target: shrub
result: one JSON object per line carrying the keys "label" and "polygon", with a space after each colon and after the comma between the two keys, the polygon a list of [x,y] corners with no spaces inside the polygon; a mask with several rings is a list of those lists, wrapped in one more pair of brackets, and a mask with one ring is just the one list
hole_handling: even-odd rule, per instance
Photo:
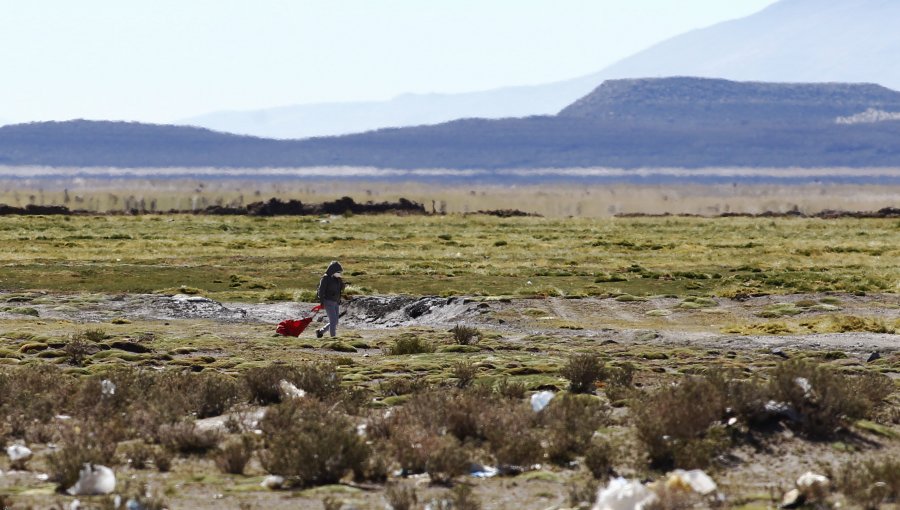
{"label": "shrub", "polygon": [[428,456],[425,469],[434,483],[443,484],[448,484],[455,478],[463,475],[467,473],[469,469],[470,463],[468,452],[462,446],[458,440],[451,436],[443,436],[440,441],[439,444]]}
{"label": "shrub", "polygon": [[829,478],[834,481],[837,489],[843,493],[850,499],[866,509],[877,509],[884,501],[897,501],[900,497],[900,460],[892,458],[877,460],[871,459],[860,462],[848,462],[837,472],[829,473]]}
{"label": "shrub", "polygon": [[888,385],[879,383],[881,376],[870,376],[854,379],[832,368],[802,360],[788,360],[778,365],[772,372],[770,378],[770,390],[772,398],[788,403],[800,416],[799,426],[803,432],[812,437],[822,438],[834,435],[838,428],[846,425],[849,420],[866,417],[872,411],[873,407],[887,396],[892,388]]}
{"label": "shrub", "polygon": [[392,510],[415,510],[418,503],[418,498],[414,486],[403,484],[391,484],[386,487],[384,496],[389,506]]}
{"label": "shrub", "polygon": [[309,363],[298,366],[296,378],[293,382],[300,388],[314,396],[325,401],[335,401],[343,396],[343,389],[341,385],[342,380],[341,375],[337,372],[336,365],[332,363],[317,364],[313,363]]}
{"label": "shrub", "polygon": [[270,473],[283,476],[295,485],[306,486],[336,483],[349,471],[361,474],[370,452],[368,447],[357,433],[355,424],[344,414],[317,400],[311,399],[293,399],[274,406],[268,410],[260,425],[263,432],[264,448],[260,453],[260,459],[265,470]]}
{"label": "shrub", "polygon": [[159,472],[168,472],[171,468],[173,457],[172,452],[164,448],[154,448],[152,460],[154,464]]}
{"label": "shrub", "polygon": [[245,435],[238,438],[234,438],[227,441],[221,446],[214,457],[217,466],[223,473],[243,475],[246,466],[251,458],[254,451],[255,436]]}
{"label": "shrub", "polygon": [[609,477],[612,472],[613,463],[612,456],[612,447],[608,442],[604,441],[595,440],[586,448],[584,462],[585,466],[595,479],[604,481]]}
{"label": "shrub", "polygon": [[453,510],[481,510],[481,504],[478,498],[474,495],[470,486],[465,484],[459,484],[451,489],[449,500]]}
{"label": "shrub", "polygon": [[726,403],[724,389],[705,378],[688,378],[675,386],[662,388],[653,393],[634,400],[632,412],[638,438],[645,447],[651,466],[666,469],[676,466],[687,469],[706,467],[711,457],[703,458],[702,454],[712,454],[711,448],[722,448],[720,435],[711,432],[711,427],[724,417]]}
{"label": "shrub", "polygon": [[160,441],[163,446],[172,451],[184,454],[204,454],[217,446],[222,436],[220,432],[214,429],[204,430],[198,429],[194,421],[183,421],[178,423],[161,427],[159,434]]}
{"label": "shrub", "polygon": [[541,445],[541,434],[536,427],[536,415],[526,403],[520,402],[506,401],[492,407],[490,413],[486,418],[485,435],[488,442],[488,449],[501,469],[508,470],[512,468],[526,467],[540,461],[543,453]]}
{"label": "shrub", "polygon": [[105,340],[109,338],[109,336],[106,332],[99,328],[93,329],[88,329],[83,332],[81,336],[85,340],[96,343]]}
{"label": "shrub", "polygon": [[477,373],[477,368],[472,362],[460,361],[453,364],[451,373],[453,377],[457,379],[456,386],[462,389],[470,386],[474,380]]}
{"label": "shrub", "polygon": [[50,479],[58,484],[60,488],[68,488],[77,481],[83,464],[88,463],[110,466],[115,464],[116,441],[102,427],[102,420],[96,423],[80,422],[71,424],[61,431],[62,439],[59,449],[47,456],[47,463]]}
{"label": "shrub", "polygon": [[517,381],[510,382],[508,377],[505,377],[499,381],[496,387],[496,392],[503,397],[512,400],[520,400],[524,398],[527,390],[526,386],[524,383]]}
{"label": "shrub", "polygon": [[385,349],[385,354],[393,356],[428,353],[434,352],[435,348],[432,344],[412,334],[403,334],[396,338],[390,346]]}
{"label": "shrub", "polygon": [[594,391],[596,382],[600,380],[604,375],[604,367],[599,355],[595,353],[583,353],[570,356],[567,362],[559,372],[564,378],[568,379],[570,384],[569,390],[574,393],[590,393]]}
{"label": "shrub", "polygon": [[244,388],[238,381],[231,377],[217,372],[204,372],[197,374],[190,374],[192,393],[191,398],[192,406],[197,418],[203,418],[221,415],[231,407],[244,399],[243,392]]}
{"label": "shrub", "polygon": [[546,453],[551,461],[561,464],[569,463],[576,456],[584,453],[590,443],[594,433],[600,426],[608,422],[609,414],[608,408],[598,399],[588,395],[566,394],[555,398],[540,412],[540,420],[546,430]]}
{"label": "shrub", "polygon": [[119,449],[126,462],[134,469],[145,469],[154,456],[154,448],[141,440],[141,441],[132,442],[121,445]]}
{"label": "shrub", "polygon": [[265,405],[281,402],[282,396],[278,385],[281,380],[286,380],[295,384],[298,377],[298,371],[296,367],[283,364],[274,364],[264,367],[253,367],[244,372],[243,377],[252,402]]}
{"label": "shrub", "polygon": [[458,324],[452,329],[453,338],[456,344],[461,345],[470,345],[478,342],[481,337],[481,333],[477,328]]}
{"label": "shrub", "polygon": [[84,359],[92,353],[96,348],[93,343],[88,340],[83,333],[76,335],[72,335],[70,339],[63,348],[65,355],[66,362],[72,365],[80,367],[84,364]]}
{"label": "shrub", "polygon": [[605,384],[604,391],[608,399],[612,402],[617,402],[626,399],[633,392],[633,377],[636,370],[634,364],[626,362],[617,367],[609,367],[604,371],[606,386]]}

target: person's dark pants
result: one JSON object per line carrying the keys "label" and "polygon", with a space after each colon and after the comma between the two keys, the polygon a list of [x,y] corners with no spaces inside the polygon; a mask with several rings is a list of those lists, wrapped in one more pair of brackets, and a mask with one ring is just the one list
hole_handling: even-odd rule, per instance
{"label": "person's dark pants", "polygon": [[324,300],[322,303],[325,309],[329,322],[319,330],[324,332],[327,329],[332,337],[336,336],[339,314],[339,305],[338,301]]}

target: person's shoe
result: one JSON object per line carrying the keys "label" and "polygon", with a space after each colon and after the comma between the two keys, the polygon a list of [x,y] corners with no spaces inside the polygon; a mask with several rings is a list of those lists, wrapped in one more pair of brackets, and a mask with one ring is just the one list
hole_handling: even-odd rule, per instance
{"label": "person's shoe", "polygon": [[325,333],[321,330],[316,329],[316,337],[318,338],[322,338],[324,334]]}

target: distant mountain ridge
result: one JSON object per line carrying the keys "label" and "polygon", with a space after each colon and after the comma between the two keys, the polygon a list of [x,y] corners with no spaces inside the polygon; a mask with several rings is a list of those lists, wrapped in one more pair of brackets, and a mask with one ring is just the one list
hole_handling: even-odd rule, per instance
{"label": "distant mountain ridge", "polygon": [[218,112],[187,119],[179,122],[223,131],[279,138],[299,138],[360,132],[386,127],[423,125],[470,117],[497,118],[555,114],[608,79],[677,76],[693,76],[745,81],[780,82],[869,82],[900,90],[900,66],[895,65],[896,55],[900,54],[900,30],[895,30],[900,14],[900,2],[889,0],[782,0],[755,14],[693,31],[669,39],[590,75],[543,85],[515,87],[461,94],[404,95],[389,101],[300,105],[245,112]]}
{"label": "distant mountain ridge", "polygon": [[[428,126],[386,129],[360,134],[302,140],[275,140],[227,134],[192,127],[81,121],[16,125],[0,127],[0,165],[42,165],[68,167],[215,167],[238,168],[348,166],[405,169],[517,169],[595,167],[633,168],[648,167],[900,167],[900,122],[890,116],[900,112],[900,92],[869,84],[776,84],[678,77],[674,78],[607,81],[557,115],[507,119],[468,119]],[[880,122],[840,122],[873,111],[882,112]]]}

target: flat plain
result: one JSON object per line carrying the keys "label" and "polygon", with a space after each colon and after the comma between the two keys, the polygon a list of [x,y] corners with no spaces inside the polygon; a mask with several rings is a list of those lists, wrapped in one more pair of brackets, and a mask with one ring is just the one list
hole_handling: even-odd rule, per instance
{"label": "flat plain", "polygon": [[[819,503],[849,507],[897,504],[900,445],[900,344],[900,220],[885,219],[731,218],[499,218],[479,215],[274,217],[151,214],[134,216],[9,216],[0,218],[0,376],[5,444],[27,444],[35,454],[25,465],[1,464],[0,493],[13,509],[69,505],[73,498],[55,490],[72,482],[72,468],[89,459],[115,468],[119,492],[151,508],[338,508],[398,508],[415,493],[419,506],[450,501],[459,509],[477,498],[482,508],[557,508],[590,506],[590,495],[613,474],[663,482],[672,468],[703,468],[717,481],[719,495],[700,497],[657,484],[662,508],[708,507],[767,508],[777,505],[799,475],[810,470],[830,475],[832,486]],[[302,317],[312,305],[317,278],[333,258],[342,261],[349,284],[339,337],[318,339],[309,330],[296,339],[273,334],[279,320]],[[534,411],[530,397],[546,390],[555,395],[544,411]],[[273,490],[259,486],[268,474],[284,475],[286,488]],[[306,391],[300,400],[275,389],[283,379]],[[79,497],[82,503],[107,509],[108,497]],[[103,379],[118,387],[113,396],[103,392]]]}

